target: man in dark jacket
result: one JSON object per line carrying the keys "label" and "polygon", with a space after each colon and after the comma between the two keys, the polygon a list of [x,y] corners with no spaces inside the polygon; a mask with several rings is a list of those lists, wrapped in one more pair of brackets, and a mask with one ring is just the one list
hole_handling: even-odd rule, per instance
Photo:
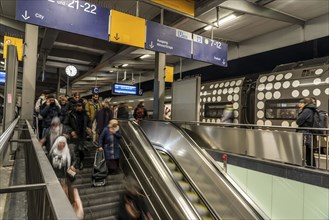
{"label": "man in dark jacket", "polygon": [[77,161],[77,168],[81,169],[83,168],[84,152],[84,141],[86,140],[87,134],[87,133],[91,134],[91,127],[89,119],[86,113],[83,109],[83,105],[81,102],[77,102],[75,109],[70,112],[65,120],[64,124],[68,125],[72,130],[71,135],[72,139],[71,142],[75,144],[75,149]]}
{"label": "man in dark jacket", "polygon": [[[310,98],[303,98],[299,103],[298,105],[300,109],[300,111],[298,115],[296,120],[296,124],[301,128],[312,128],[313,126],[314,118],[314,114],[317,109],[312,99]],[[306,148],[306,164],[310,166],[316,166],[315,161],[315,159],[312,151],[311,150],[312,142],[315,143],[312,134],[311,136],[312,131],[307,129],[299,129],[296,131],[304,133],[304,141]],[[313,163],[311,163],[311,160],[313,154]]]}
{"label": "man in dark jacket", "polygon": [[118,107],[117,114],[117,118],[120,119],[129,119],[129,115],[128,108],[126,103],[120,103]]}
{"label": "man in dark jacket", "polygon": [[42,121],[43,133],[44,135],[45,130],[50,127],[52,119],[55,117],[59,117],[60,115],[60,107],[56,105],[54,96],[52,95],[48,95],[47,100],[42,106],[41,108],[41,112],[40,113],[43,119]]}

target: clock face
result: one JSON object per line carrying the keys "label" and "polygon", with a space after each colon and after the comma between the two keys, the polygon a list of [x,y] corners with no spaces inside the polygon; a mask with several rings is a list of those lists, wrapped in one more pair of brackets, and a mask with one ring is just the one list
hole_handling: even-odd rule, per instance
{"label": "clock face", "polygon": [[75,66],[71,65],[70,65],[66,67],[65,70],[66,74],[71,77],[75,76],[77,73],[77,68]]}

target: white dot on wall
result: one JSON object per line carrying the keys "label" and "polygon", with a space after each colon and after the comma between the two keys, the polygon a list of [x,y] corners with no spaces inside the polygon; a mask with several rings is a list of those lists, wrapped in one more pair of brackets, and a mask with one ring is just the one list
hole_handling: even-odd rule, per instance
{"label": "white dot on wall", "polygon": [[329,84],[329,77],[327,77],[325,81],[325,83]]}
{"label": "white dot on wall", "polygon": [[286,79],[290,79],[292,77],[292,73],[288,73],[286,74],[285,74],[284,78]]}
{"label": "white dot on wall", "polygon": [[291,127],[296,128],[299,126],[297,124],[294,120],[291,124]]}
{"label": "white dot on wall", "polygon": [[236,83],[236,86],[240,86],[242,82],[242,80],[238,80]]}
{"label": "white dot on wall", "polygon": [[292,96],[295,97],[295,98],[299,96],[299,91],[298,90],[294,90],[293,92],[292,90]]}
{"label": "white dot on wall", "polygon": [[202,122],[206,122],[206,119],[202,119]]}
{"label": "white dot on wall", "polygon": [[258,102],[257,105],[258,110],[259,109],[263,109],[264,107],[264,102]]}
{"label": "white dot on wall", "polygon": [[233,123],[238,124],[238,119],[234,119],[233,122]]}
{"label": "white dot on wall", "polygon": [[202,102],[202,98],[200,98],[200,104]]}
{"label": "white dot on wall", "polygon": [[281,82],[276,82],[274,85],[274,89],[278,90],[279,89],[281,88]]}
{"label": "white dot on wall", "polygon": [[214,86],[212,83],[210,86],[210,88],[211,90]]}
{"label": "white dot on wall", "polygon": [[259,81],[262,83],[263,83],[267,80],[267,76],[262,76]]}
{"label": "white dot on wall", "polygon": [[227,99],[228,101],[232,101],[233,98],[232,95],[228,95]]}
{"label": "white dot on wall", "polygon": [[267,85],[266,83],[266,90],[272,90],[273,86],[273,84],[272,83],[268,83]]}
{"label": "white dot on wall", "polygon": [[217,91],[218,90],[213,90],[213,93],[211,94],[216,95]]}
{"label": "white dot on wall", "polygon": [[258,87],[258,91],[263,91],[265,89],[265,85],[264,84],[260,84]]}
{"label": "white dot on wall", "polygon": [[313,92],[314,97],[315,96],[319,96],[321,94],[321,90],[319,89],[314,89]]}
{"label": "white dot on wall", "polygon": [[229,86],[229,82],[226,82],[224,86],[227,87]]}
{"label": "white dot on wall", "polygon": [[215,123],[216,121],[216,119],[212,119],[212,123]]}
{"label": "white dot on wall", "polygon": [[285,127],[289,127],[289,122],[287,121],[283,121],[281,124],[281,126]]}
{"label": "white dot on wall", "polygon": [[204,116],[204,112],[202,112],[202,116]]}
{"label": "white dot on wall", "polygon": [[204,93],[205,96],[208,94],[206,90]]}
{"label": "white dot on wall", "polygon": [[232,94],[234,89],[233,88],[229,88],[228,93],[231,94]]}
{"label": "white dot on wall", "polygon": [[283,74],[279,74],[276,76],[276,80],[279,81],[283,79]]}
{"label": "white dot on wall", "polygon": [[234,117],[238,118],[237,117],[239,116],[239,112],[238,111],[234,111]]}
{"label": "white dot on wall", "polygon": [[209,103],[211,101],[211,97],[208,97],[207,100]]}
{"label": "white dot on wall", "polygon": [[206,102],[206,98],[203,98],[203,102]]}
{"label": "white dot on wall", "polygon": [[266,120],[265,123],[266,126],[271,126],[272,124],[273,123],[269,120]]}
{"label": "white dot on wall", "polygon": [[288,88],[290,87],[290,82],[289,81],[285,81],[283,84],[283,88],[287,89]]}
{"label": "white dot on wall", "polygon": [[263,118],[264,116],[264,111],[258,111],[257,114],[258,119],[259,118]]}
{"label": "white dot on wall", "polygon": [[265,123],[261,120],[258,120],[257,123],[258,126],[263,126],[264,124]]}
{"label": "white dot on wall", "polygon": [[278,91],[277,91],[273,93],[273,97],[276,99],[279,99],[281,97],[281,93]]}
{"label": "white dot on wall", "polygon": [[236,101],[233,105],[234,110],[235,109],[238,109],[239,107],[239,105]]}
{"label": "white dot on wall", "polygon": [[231,88],[232,87],[235,85],[235,81],[231,81],[230,84]]}
{"label": "white dot on wall", "polygon": [[257,96],[258,100],[263,100],[264,98],[265,97],[263,92],[260,92],[260,94],[259,92]]}
{"label": "white dot on wall", "polygon": [[325,90],[325,94],[328,95],[329,95],[329,88],[326,88]]}
{"label": "white dot on wall", "polygon": [[204,86],[202,86],[201,89],[202,91],[204,88]]}
{"label": "white dot on wall", "polygon": [[222,89],[218,89],[217,93],[219,96],[222,92]]}
{"label": "white dot on wall", "polygon": [[212,97],[212,102],[215,102],[216,101],[216,97]]}
{"label": "white dot on wall", "polygon": [[315,78],[317,79],[314,79],[313,83],[316,85],[319,85],[321,83],[321,79],[319,78]]}
{"label": "white dot on wall", "polygon": [[221,100],[221,96],[217,96],[217,102],[220,102]]}
{"label": "white dot on wall", "polygon": [[224,85],[223,81],[222,84],[221,82],[219,87],[222,88]]}
{"label": "white dot on wall", "polygon": [[210,119],[207,119],[207,122],[210,122]]}
{"label": "white dot on wall", "polygon": [[317,100],[317,102],[316,106],[319,107],[321,106],[321,101],[319,100]]}
{"label": "white dot on wall", "polygon": [[240,90],[240,88],[239,87],[235,87],[234,89],[234,93],[238,93]]}
{"label": "white dot on wall", "polygon": [[309,96],[310,93],[308,89],[304,89],[302,92],[302,95],[305,97]]}
{"label": "white dot on wall", "polygon": [[316,75],[319,75],[323,73],[323,69],[317,69],[315,72]]}
{"label": "white dot on wall", "polygon": [[266,92],[265,97],[267,100],[271,99],[272,97],[272,93],[270,92]]}
{"label": "white dot on wall", "polygon": [[300,81],[299,80],[295,80],[292,82],[292,86],[296,88],[297,87],[300,85]]}
{"label": "white dot on wall", "polygon": [[202,94],[204,93],[200,92],[200,96],[204,95]]}
{"label": "white dot on wall", "polygon": [[218,88],[219,84],[217,82],[214,87],[214,88]]}
{"label": "white dot on wall", "polygon": [[268,81],[271,82],[275,79],[275,76],[274,75],[270,75],[268,78]]}
{"label": "white dot on wall", "polygon": [[239,99],[239,95],[235,94],[233,97],[234,102],[235,101],[238,101]]}
{"label": "white dot on wall", "polygon": [[223,94],[227,94],[227,89],[226,87],[223,91]]}
{"label": "white dot on wall", "polygon": [[220,119],[218,119],[217,118],[216,123],[220,123]]}

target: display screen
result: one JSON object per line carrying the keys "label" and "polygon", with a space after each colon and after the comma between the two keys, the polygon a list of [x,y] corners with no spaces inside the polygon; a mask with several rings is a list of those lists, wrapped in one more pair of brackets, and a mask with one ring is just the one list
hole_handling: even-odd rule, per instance
{"label": "display screen", "polygon": [[138,90],[136,85],[132,85],[122,84],[115,83],[114,82],[113,87],[112,93],[114,94],[125,95],[136,95],[138,94]]}
{"label": "display screen", "polygon": [[0,70],[0,84],[6,83],[5,82],[6,78],[6,74],[4,70]]}

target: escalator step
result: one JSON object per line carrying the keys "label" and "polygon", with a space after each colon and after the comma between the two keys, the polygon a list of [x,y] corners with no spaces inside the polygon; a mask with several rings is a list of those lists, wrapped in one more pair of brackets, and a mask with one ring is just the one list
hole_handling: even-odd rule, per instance
{"label": "escalator step", "polygon": [[176,170],[176,165],[173,163],[169,162],[168,161],[166,165],[168,166],[168,167],[172,172]]}
{"label": "escalator step", "polygon": [[175,179],[179,181],[179,180],[183,180],[183,174],[181,172],[175,171],[172,173]]}
{"label": "escalator step", "polygon": [[196,203],[199,202],[199,198],[197,194],[193,192],[187,192],[186,194],[188,198],[192,203]]}
{"label": "escalator step", "polygon": [[167,154],[161,153],[160,154],[160,155],[165,162],[167,162],[171,159],[170,158]]}
{"label": "escalator step", "polygon": [[190,184],[184,181],[178,181],[178,182],[181,187],[185,192],[190,191],[191,187]]}
{"label": "escalator step", "polygon": [[205,206],[199,203],[198,203],[194,205],[197,211],[200,215],[202,217],[209,215],[209,211],[208,210]]}
{"label": "escalator step", "polygon": [[80,196],[81,200],[90,200],[97,199],[101,197],[110,197],[117,194],[120,194],[125,191],[123,189],[121,190],[117,190],[108,192],[104,192],[94,193],[88,195],[84,195]]}
{"label": "escalator step", "polygon": [[80,195],[85,195],[95,193],[111,191],[120,190],[124,188],[122,184],[116,184],[114,185],[107,185],[100,187],[85,188],[81,189],[78,190]]}

